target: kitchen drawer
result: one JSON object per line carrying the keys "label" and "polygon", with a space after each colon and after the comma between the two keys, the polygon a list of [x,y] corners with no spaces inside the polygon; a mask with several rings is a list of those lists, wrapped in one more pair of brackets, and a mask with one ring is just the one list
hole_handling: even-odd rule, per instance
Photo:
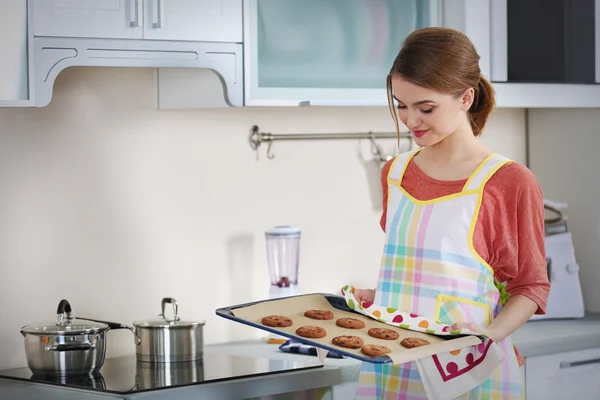
{"label": "kitchen drawer", "polygon": [[567,352],[535,357],[527,357],[526,362],[526,400],[543,400],[588,399],[597,399],[600,395],[600,347],[595,349]]}

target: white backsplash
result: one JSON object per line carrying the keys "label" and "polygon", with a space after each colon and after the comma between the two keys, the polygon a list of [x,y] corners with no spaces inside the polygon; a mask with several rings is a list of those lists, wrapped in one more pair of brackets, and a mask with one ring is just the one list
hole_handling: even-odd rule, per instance
{"label": "white backsplash", "polygon": [[[0,299],[2,306],[0,333],[0,369],[26,365],[20,329],[24,324],[53,322],[58,302],[64,297],[71,302],[75,316],[118,321],[126,324],[158,315],[162,297],[176,297],[184,319],[204,319],[206,344],[263,336],[261,332],[214,316],[216,307],[265,298],[269,288],[263,229],[280,223],[302,227],[300,287],[303,292],[337,292],[346,282],[366,287],[375,285],[383,239],[379,223],[381,208],[378,203],[379,173],[372,166],[369,141],[320,141],[276,142],[273,147],[276,159],[268,160],[262,147],[259,162],[248,144],[248,131],[253,124],[270,133],[360,132],[394,130],[387,108],[257,108],[160,111],[155,109],[155,70],[145,69],[73,68],[59,76],[51,105],[41,109],[0,109]],[[525,127],[523,110],[501,109],[494,113],[482,140],[494,150],[521,162],[525,161]],[[133,340],[129,331],[109,332],[108,357],[134,353]],[[380,141],[387,152],[394,149],[395,139]]]}

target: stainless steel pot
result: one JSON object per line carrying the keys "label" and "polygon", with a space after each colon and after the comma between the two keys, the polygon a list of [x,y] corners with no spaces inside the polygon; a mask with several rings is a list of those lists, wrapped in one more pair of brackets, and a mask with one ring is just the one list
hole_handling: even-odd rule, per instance
{"label": "stainless steel pot", "polygon": [[41,325],[32,325],[24,326],[20,331],[24,338],[26,358],[29,368],[35,375],[78,375],[97,374],[105,361],[106,347],[106,332],[110,329],[129,329],[133,331],[133,328],[121,324],[94,320],[76,319],[72,318],[72,310],[68,301],[63,299],[57,307],[57,322]]}
{"label": "stainless steel pot", "polygon": [[[203,331],[204,321],[182,321],[178,314],[178,302],[173,298],[162,298],[161,305],[162,311],[158,319],[134,322],[135,331],[139,339],[139,344],[136,349],[136,357],[138,362],[156,362],[160,363],[196,361],[202,359],[204,346]],[[173,317],[168,319],[165,315],[165,306],[169,303],[173,305]]]}

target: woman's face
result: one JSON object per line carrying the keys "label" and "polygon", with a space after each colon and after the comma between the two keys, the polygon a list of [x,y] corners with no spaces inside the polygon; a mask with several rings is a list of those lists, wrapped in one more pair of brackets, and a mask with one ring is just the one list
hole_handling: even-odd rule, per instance
{"label": "woman's face", "polygon": [[457,131],[463,129],[470,129],[467,113],[473,101],[474,89],[466,89],[460,96],[449,95],[438,93],[431,90],[414,84],[398,76],[394,76],[391,81],[392,85],[392,92],[397,102],[399,119],[409,128],[417,145],[421,147],[429,147],[442,141]]}

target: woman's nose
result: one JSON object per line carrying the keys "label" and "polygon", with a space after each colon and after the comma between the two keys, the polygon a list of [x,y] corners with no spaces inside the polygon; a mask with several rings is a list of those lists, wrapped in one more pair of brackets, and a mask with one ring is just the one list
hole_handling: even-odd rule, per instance
{"label": "woman's nose", "polygon": [[405,124],[411,130],[412,130],[419,127],[421,123],[421,121],[419,117],[416,112],[409,110],[408,109],[407,116],[407,120]]}

